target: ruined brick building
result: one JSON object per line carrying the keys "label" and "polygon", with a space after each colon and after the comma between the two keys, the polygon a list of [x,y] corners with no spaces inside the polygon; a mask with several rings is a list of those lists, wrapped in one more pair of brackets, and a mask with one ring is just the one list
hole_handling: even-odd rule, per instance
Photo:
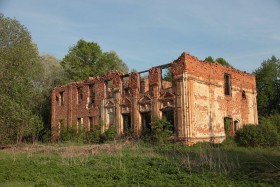
{"label": "ruined brick building", "polygon": [[[90,77],[86,80],[70,83],[66,85],[54,88],[52,95],[52,139],[55,140],[59,137],[60,128],[67,126],[71,126],[79,130],[83,128],[90,130],[93,126],[102,124],[102,131],[106,130],[110,125],[115,125],[118,134],[123,134],[126,130],[131,129],[137,136],[141,136],[142,129],[150,128],[151,122],[155,117],[164,118],[171,122],[174,127],[174,139],[190,145],[200,141],[222,142],[225,138],[225,118],[230,122],[229,132],[232,136],[238,128],[242,128],[244,124],[258,124],[255,76],[238,70],[231,67],[223,66],[217,63],[211,63],[198,60],[197,58],[184,52],[178,59],[169,64],[158,66],[142,72],[134,72],[129,74],[118,71],[110,71],[104,76]],[[162,79],[162,70],[170,67],[172,74],[172,82],[167,82]],[[146,72],[148,76],[140,77]]]}

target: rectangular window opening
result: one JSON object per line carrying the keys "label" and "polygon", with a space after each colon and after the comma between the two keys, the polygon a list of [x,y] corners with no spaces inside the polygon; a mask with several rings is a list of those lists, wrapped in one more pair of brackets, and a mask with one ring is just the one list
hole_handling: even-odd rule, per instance
{"label": "rectangular window opening", "polygon": [[229,95],[231,95],[231,78],[230,74],[225,74],[224,77],[224,83],[225,95],[231,96]]}
{"label": "rectangular window opening", "polygon": [[112,87],[113,83],[112,85],[112,80],[107,81],[105,82],[106,88],[106,98],[112,98],[113,96],[113,91]]}
{"label": "rectangular window opening", "polygon": [[83,118],[77,118],[77,132],[79,132],[83,131]]}
{"label": "rectangular window opening", "polygon": [[161,71],[162,75],[161,73],[162,77],[161,75],[161,83],[162,89],[164,89],[171,88],[172,86],[172,77],[171,68],[169,67],[165,68],[162,68]]}
{"label": "rectangular window opening", "polygon": [[64,95],[63,97],[64,92],[60,92],[59,95],[59,106],[63,106],[64,104]]}
{"label": "rectangular window opening", "polygon": [[93,130],[94,123],[93,122],[93,117],[89,117],[89,124],[90,130]]}
{"label": "rectangular window opening", "polygon": [[83,88],[82,87],[78,87],[77,90],[77,100],[78,104],[81,104],[83,99]]}
{"label": "rectangular window opening", "polygon": [[90,85],[89,88],[89,108],[93,108],[95,102],[95,98],[94,85]]}
{"label": "rectangular window opening", "polygon": [[129,114],[123,114],[123,126],[124,132],[129,132],[131,129],[131,115]]}
{"label": "rectangular window opening", "polygon": [[141,125],[143,130],[146,129],[152,130],[151,129],[151,112],[144,112],[146,113],[141,113]]}
{"label": "rectangular window opening", "polygon": [[140,74],[140,94],[143,94],[149,90],[149,77],[148,79],[149,75],[149,72],[147,71],[148,72],[144,72]]}

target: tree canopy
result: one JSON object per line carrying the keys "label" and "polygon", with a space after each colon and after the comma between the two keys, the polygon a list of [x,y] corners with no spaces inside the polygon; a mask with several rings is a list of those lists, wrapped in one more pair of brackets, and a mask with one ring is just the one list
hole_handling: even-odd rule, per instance
{"label": "tree canopy", "polygon": [[262,62],[261,66],[258,68],[253,72],[256,76],[257,96],[258,105],[258,109],[259,115],[266,116],[272,114],[280,114],[280,59],[279,59],[274,56],[272,56],[272,57]]}
{"label": "tree canopy", "polygon": [[32,42],[31,37],[27,29],[16,20],[4,16],[0,13],[0,88],[0,126],[1,130],[0,137],[0,142],[10,141],[12,142],[21,141],[24,136],[30,135],[31,131],[37,130],[42,128],[42,123],[38,114],[36,111],[37,103],[33,101],[39,96],[39,90],[36,88],[42,71],[42,67],[39,61],[38,51],[36,45]]}
{"label": "tree canopy", "polygon": [[103,53],[100,47],[97,43],[93,42],[88,42],[82,39],[77,42],[77,44],[70,48],[68,54],[64,58],[61,63],[63,68],[64,69],[69,80],[76,81],[85,79],[89,76],[96,76],[105,74],[108,70],[118,70],[126,72],[128,71],[128,67],[118,56],[114,51],[106,52]]}

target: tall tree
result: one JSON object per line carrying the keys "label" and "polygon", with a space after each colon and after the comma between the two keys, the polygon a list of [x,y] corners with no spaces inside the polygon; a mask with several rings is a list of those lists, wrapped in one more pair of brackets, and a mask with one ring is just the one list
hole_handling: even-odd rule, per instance
{"label": "tall tree", "polygon": [[256,76],[257,92],[258,111],[260,116],[267,116],[271,114],[280,114],[280,59],[279,59],[274,56],[272,56],[272,57],[262,62],[261,66],[258,68],[253,72]]}
{"label": "tall tree", "polygon": [[61,63],[66,73],[69,80],[75,81],[85,79],[89,76],[96,76],[105,74],[108,70],[119,70],[127,72],[128,70],[127,65],[118,57],[116,53],[112,51],[103,53],[100,47],[97,43],[93,42],[88,42],[81,39],[77,43],[77,44],[70,48],[68,54],[64,58]]}
{"label": "tall tree", "polygon": [[38,98],[37,99],[38,106],[37,107],[37,111],[39,111],[42,117],[42,119],[44,123],[44,129],[40,134],[40,139],[44,141],[48,141],[50,133],[51,127],[51,95],[52,89],[56,86],[62,85],[66,83],[67,82],[66,75],[58,59],[52,55],[48,54],[45,54],[40,57],[43,69],[38,86],[39,89],[40,87],[40,93]]}
{"label": "tall tree", "polygon": [[[43,68],[39,62],[38,51],[36,45],[32,43],[31,36],[26,28],[17,21],[17,20],[6,17],[0,13],[0,88],[0,112],[1,110],[0,119],[0,142],[20,142],[24,136],[28,136],[34,128],[31,125],[41,128],[42,126],[39,115],[35,109],[37,104],[35,99],[38,93],[37,84]],[[36,115],[36,120],[31,121],[32,117],[34,120]]]}

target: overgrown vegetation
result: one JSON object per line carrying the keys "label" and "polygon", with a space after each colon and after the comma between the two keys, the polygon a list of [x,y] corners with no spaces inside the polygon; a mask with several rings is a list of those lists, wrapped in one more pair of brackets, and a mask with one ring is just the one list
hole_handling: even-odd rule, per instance
{"label": "overgrown vegetation", "polygon": [[77,132],[77,130],[74,126],[61,129],[60,133],[60,137],[59,141],[62,143],[68,142],[69,143],[86,144],[92,144],[103,143],[114,140],[116,138],[117,138],[116,126],[115,125],[111,125],[105,132],[101,133],[101,125],[96,125],[98,126],[94,126],[91,130],[84,129]]}
{"label": "overgrown vegetation", "polygon": [[[45,143],[50,142],[51,132],[51,93],[54,87],[61,85],[73,80],[81,80],[93,75],[102,75],[111,69],[118,70],[128,71],[127,65],[122,61],[114,51],[106,52],[102,52],[101,48],[97,43],[80,40],[74,46],[70,48],[68,53],[61,62],[53,56],[48,54],[39,55],[37,47],[33,42],[29,31],[15,19],[9,18],[0,13],[0,101],[0,145],[40,141]],[[77,136],[76,141],[82,136],[89,136],[84,133]],[[71,135],[69,128],[68,138],[73,138],[74,134]]]}
{"label": "overgrown vegetation", "polygon": [[170,142],[170,137],[172,133],[170,121],[169,123],[167,120],[156,117],[152,123],[151,124],[151,129],[144,129],[142,137],[144,141],[149,143],[156,144],[163,144],[168,142],[169,140]]}
{"label": "overgrown vegetation", "polygon": [[270,149],[230,147],[218,145],[214,146],[210,144],[201,143],[191,147],[178,144],[167,144],[155,146],[148,144],[144,144],[140,141],[111,144],[79,146],[69,145],[66,147],[59,144],[50,146],[44,145],[25,145],[18,147],[12,147],[0,151],[0,186],[100,186],[210,186],[278,186],[280,182],[279,174],[280,168],[280,154],[279,149]]}

